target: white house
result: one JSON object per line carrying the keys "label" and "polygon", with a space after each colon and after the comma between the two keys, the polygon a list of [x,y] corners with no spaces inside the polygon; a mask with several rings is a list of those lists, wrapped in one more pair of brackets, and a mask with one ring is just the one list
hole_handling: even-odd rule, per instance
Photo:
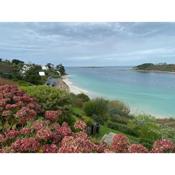
{"label": "white house", "polygon": [[40,77],[41,76],[45,76],[45,72],[39,72]]}

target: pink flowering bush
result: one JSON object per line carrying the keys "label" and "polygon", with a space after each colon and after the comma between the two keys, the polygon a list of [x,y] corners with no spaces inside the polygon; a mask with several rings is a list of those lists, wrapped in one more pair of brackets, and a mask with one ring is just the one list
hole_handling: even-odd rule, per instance
{"label": "pink flowering bush", "polygon": [[95,152],[95,146],[93,142],[91,142],[86,133],[80,132],[81,133],[77,133],[71,136],[65,136],[62,141],[61,144],[61,146],[59,150],[60,153],[86,153]]}
{"label": "pink flowering bush", "polygon": [[175,147],[174,143],[173,142],[169,140],[163,139],[164,140],[159,140],[154,142],[152,150],[152,153],[170,153],[174,151]]}
{"label": "pink flowering bush", "polygon": [[46,111],[45,114],[45,118],[51,121],[54,121],[59,120],[57,119],[61,116],[62,112],[63,111],[58,110],[56,111]]}
{"label": "pink flowering bush", "polygon": [[22,139],[17,139],[14,143],[13,142],[11,146],[15,153],[16,152],[37,152],[37,150],[39,150],[40,145],[38,141],[36,139],[32,138],[26,138]]}
{"label": "pink flowering bush", "polygon": [[42,140],[45,141],[49,141],[47,140],[51,139],[52,135],[52,131],[51,133],[50,129],[46,128],[41,128],[43,129],[38,130],[36,134],[36,139],[40,141]]}
{"label": "pink flowering bush", "polygon": [[15,138],[19,135],[19,131],[15,130],[10,130],[5,133],[7,134],[5,134],[7,139],[14,139]]}
{"label": "pink flowering bush", "polygon": [[113,138],[112,146],[112,150],[115,152],[120,153],[127,153],[128,151],[129,143],[129,139],[127,138],[128,137],[122,134],[116,134]]}
{"label": "pink flowering bush", "polygon": [[62,125],[63,126],[60,126],[57,130],[58,135],[59,134],[63,137],[70,135],[71,135],[72,132],[70,127],[69,126],[65,121]]}
{"label": "pink flowering bush", "polygon": [[42,148],[44,153],[57,153],[58,151],[57,145],[53,144],[49,144],[51,145],[48,144],[46,145],[44,145],[43,148]]}
{"label": "pink flowering bush", "polygon": [[85,130],[87,126],[85,122],[81,120],[77,120],[74,125],[74,128],[77,129],[81,130]]}
{"label": "pink flowering bush", "polygon": [[32,98],[23,92],[19,90],[16,86],[8,85],[2,85],[4,86],[0,86],[0,116],[2,120],[2,124],[3,130],[9,130],[11,126],[14,126],[19,124],[22,125],[26,124],[26,122],[30,120],[35,119],[37,113],[41,112],[41,109],[39,104]]}
{"label": "pink flowering bush", "polygon": [[130,145],[128,149],[129,153],[148,153],[148,149],[146,148],[141,144],[134,144]]}
{"label": "pink flowering bush", "polygon": [[19,131],[21,135],[27,135],[32,133],[32,129],[30,128],[25,127],[23,128]]}

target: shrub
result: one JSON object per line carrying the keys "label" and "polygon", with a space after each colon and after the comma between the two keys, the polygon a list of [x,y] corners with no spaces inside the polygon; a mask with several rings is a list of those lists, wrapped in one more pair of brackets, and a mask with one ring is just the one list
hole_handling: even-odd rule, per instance
{"label": "shrub", "polygon": [[116,123],[127,124],[129,120],[130,118],[131,120],[131,117],[125,116],[121,116],[118,114],[114,114],[116,115],[111,115],[110,118],[111,121]]}
{"label": "shrub", "polygon": [[110,101],[108,104],[108,110],[110,115],[112,116],[117,114],[120,115],[128,115],[130,111],[130,109],[123,103],[119,101],[115,100],[116,101]]}
{"label": "shrub", "polygon": [[160,139],[162,135],[161,131],[161,127],[156,121],[154,117],[144,115],[140,115],[136,117],[130,120],[129,119],[128,125],[127,125],[129,129],[134,130],[140,139],[141,143],[145,143],[146,142],[150,144],[152,144],[155,140]]}
{"label": "shrub", "polygon": [[60,110],[56,110],[58,111],[46,111],[45,114],[45,118],[51,121],[57,121],[61,115],[62,113],[62,111]]}
{"label": "shrub", "polygon": [[169,140],[163,139],[164,140],[159,140],[154,142],[152,150],[153,153],[172,153],[174,151],[175,147],[174,143],[173,142]]}
{"label": "shrub", "polygon": [[82,132],[78,133],[77,133],[72,136],[68,136],[64,137],[64,138],[61,143],[61,148],[60,146],[59,152],[64,153],[86,153],[95,152],[96,148],[94,143],[92,142],[91,142],[86,133]]}
{"label": "shrub", "polygon": [[110,122],[108,122],[107,126],[112,129],[120,131],[126,134],[131,134],[129,135],[137,136],[137,133],[133,130],[131,130],[131,129],[126,126],[128,125],[118,123]]}
{"label": "shrub", "polygon": [[82,102],[86,102],[90,100],[90,98],[85,94],[81,93],[77,95],[77,99],[78,98],[82,100]]}
{"label": "shrub", "polygon": [[124,135],[122,134],[116,134],[113,138],[112,146],[112,150],[115,152],[120,153],[126,153],[128,152],[129,142],[128,138]]}
{"label": "shrub", "polygon": [[129,151],[129,153],[148,153],[148,149],[141,144],[134,144],[130,145],[128,149]]}
{"label": "shrub", "polygon": [[44,110],[54,110],[61,109],[59,108],[70,104],[70,100],[67,93],[64,91],[59,90],[54,88],[42,85],[38,86],[34,86],[24,87],[22,89],[30,95],[30,96],[35,97],[40,104]]}
{"label": "shrub", "polygon": [[87,126],[85,122],[81,120],[77,120],[74,125],[74,128],[80,130],[85,131],[85,130]]}
{"label": "shrub", "polygon": [[97,98],[95,99],[94,99],[85,103],[84,106],[84,110],[87,115],[92,117],[92,118],[98,122],[102,123],[107,120],[107,103],[109,102],[101,98]]}
{"label": "shrub", "polygon": [[72,93],[70,93],[70,97],[72,105],[76,107],[81,107],[79,108],[83,107],[83,104],[88,101],[90,100],[88,96],[82,93],[77,95],[76,95]]}

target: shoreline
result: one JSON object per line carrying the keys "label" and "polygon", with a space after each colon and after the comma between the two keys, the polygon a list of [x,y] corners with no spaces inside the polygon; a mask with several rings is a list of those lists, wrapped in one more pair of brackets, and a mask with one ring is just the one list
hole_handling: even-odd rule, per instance
{"label": "shoreline", "polygon": [[175,74],[175,71],[163,71],[155,70],[151,70],[137,69],[130,69],[133,70],[140,72],[147,72],[158,73],[162,73]]}
{"label": "shoreline", "polygon": [[67,84],[67,85],[69,88],[69,92],[76,94],[76,95],[79,94],[83,93],[89,95],[88,91],[78,87],[79,86],[75,86],[70,80],[68,76],[70,75],[65,75],[62,77],[62,81],[66,84]]}
{"label": "shoreline", "polygon": [[[81,88],[73,84],[69,78],[69,75],[66,75],[62,77],[62,81],[69,87],[69,92],[73,93],[77,95],[83,93],[89,96],[89,98],[94,99],[92,98],[101,97],[103,96],[98,96],[94,94],[92,94],[87,90]],[[166,117],[163,115],[152,113],[152,114],[148,111],[144,111],[140,109],[136,108],[138,107],[133,107],[125,102],[122,101],[122,102],[128,106],[129,106],[130,110],[130,114],[133,115],[149,115],[155,117],[157,119],[169,119],[174,118],[169,116]],[[120,101],[122,100],[117,99],[115,99]],[[108,98],[107,98],[107,99],[111,100]],[[102,97],[105,98],[107,97]]]}

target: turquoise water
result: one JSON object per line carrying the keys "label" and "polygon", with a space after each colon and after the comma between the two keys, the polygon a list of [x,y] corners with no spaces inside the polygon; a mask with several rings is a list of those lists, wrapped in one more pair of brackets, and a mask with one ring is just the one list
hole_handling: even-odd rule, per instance
{"label": "turquoise water", "polygon": [[79,87],[88,91],[91,95],[103,97],[110,99],[118,99],[122,101],[127,104],[130,108],[132,112],[137,113],[145,113],[154,115],[160,117],[175,117],[175,74],[171,73],[165,73],[143,72],[139,72],[127,67],[106,67],[102,68],[65,68],[69,75],[69,77],[73,84]]}

